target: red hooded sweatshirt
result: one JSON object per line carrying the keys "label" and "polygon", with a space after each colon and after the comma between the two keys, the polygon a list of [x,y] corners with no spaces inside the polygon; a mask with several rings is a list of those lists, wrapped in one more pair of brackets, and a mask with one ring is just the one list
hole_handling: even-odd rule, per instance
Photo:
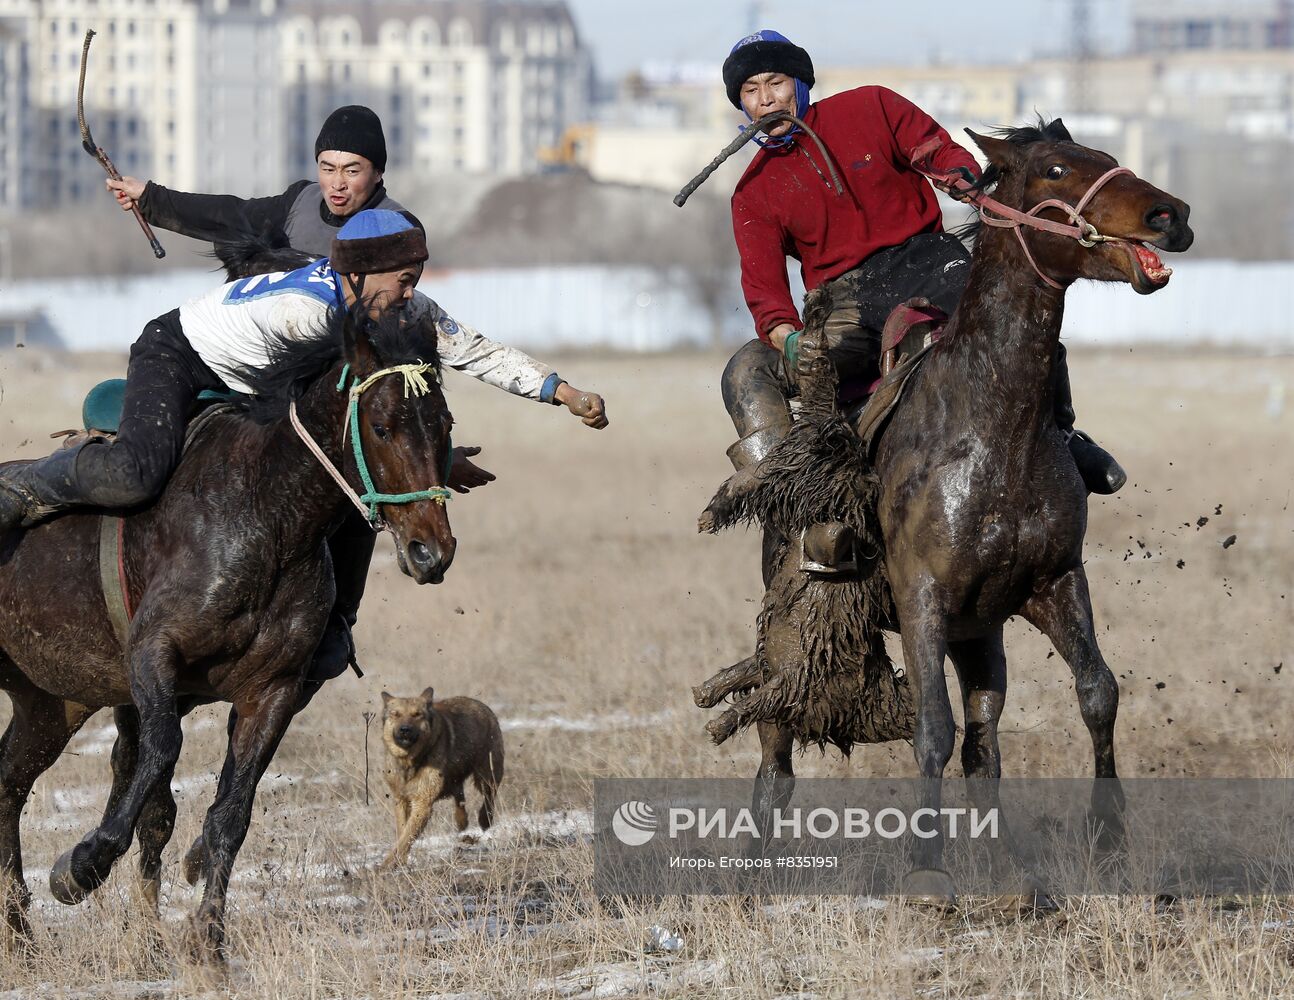
{"label": "red hooded sweatshirt", "polygon": [[787,279],[786,256],[800,260],[806,291],[854,269],[875,251],[902,243],[916,234],[942,231],[941,215],[933,186],[911,166],[915,162],[937,172],[965,166],[978,178],[980,170],[972,154],[954,142],[941,126],[904,97],[883,87],[867,86],[812,103],[802,120],[819,135],[833,158],[846,192],[838,197],[816,144],[802,132],[789,147],[761,149],[746,170],[731,200],[734,232],[742,266],[743,290],[761,340],[780,323],[801,324]]}

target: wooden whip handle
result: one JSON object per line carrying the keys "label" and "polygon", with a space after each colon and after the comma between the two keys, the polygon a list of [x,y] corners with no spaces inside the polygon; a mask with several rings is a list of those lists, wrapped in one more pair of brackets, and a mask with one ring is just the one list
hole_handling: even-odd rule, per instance
{"label": "wooden whip handle", "polygon": [[[166,252],[143,215],[137,203],[132,200],[132,212],[146,237],[149,241],[156,259],[161,259],[166,256]],[[121,180],[122,176],[102,147],[97,147],[92,151],[112,180]]]}

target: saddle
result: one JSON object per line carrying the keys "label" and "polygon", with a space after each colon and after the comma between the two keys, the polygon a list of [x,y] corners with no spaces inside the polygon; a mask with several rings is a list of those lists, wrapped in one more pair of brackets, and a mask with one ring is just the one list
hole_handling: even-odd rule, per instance
{"label": "saddle", "polygon": [[[126,385],[126,379],[115,378],[105,380],[97,384],[87,393],[82,406],[82,428],[64,430],[51,433],[51,438],[67,438],[63,445],[71,447],[91,439],[112,439],[119,429]],[[199,395],[190,416],[189,438],[193,432],[192,422],[214,403],[230,403],[236,394],[204,390]]]}
{"label": "saddle", "polygon": [[950,320],[944,312],[924,298],[913,298],[897,307],[889,314],[882,332],[881,347],[880,378],[871,384],[866,395],[849,406],[845,413],[864,444],[869,460],[874,457],[875,447],[882,431],[900,400],[909,378],[920,366],[930,348],[941,339],[947,331]]}
{"label": "saddle", "polygon": [[[133,610],[125,574],[124,553],[124,518],[115,514],[100,514],[99,549],[99,566],[100,580],[109,617],[121,646],[125,649]],[[64,447],[72,447],[89,440],[111,440],[119,430],[126,380],[110,379],[99,383],[88,392],[82,407],[82,428],[53,432],[52,438],[65,437]],[[200,429],[212,417],[235,408],[231,394],[203,391],[199,396],[191,413],[186,431],[185,450],[189,447]]]}

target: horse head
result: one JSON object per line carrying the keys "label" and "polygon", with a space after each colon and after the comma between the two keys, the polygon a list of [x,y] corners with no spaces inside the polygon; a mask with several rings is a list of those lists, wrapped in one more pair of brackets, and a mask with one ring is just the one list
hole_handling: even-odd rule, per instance
{"label": "horse head", "polygon": [[993,197],[980,199],[982,221],[989,226],[1015,229],[1026,256],[1046,282],[1060,288],[1080,279],[1129,282],[1139,294],[1149,294],[1166,285],[1172,272],[1164,266],[1155,249],[1178,253],[1189,248],[1195,237],[1188,223],[1189,205],[1124,169],[1109,154],[1075,143],[1060,118],[1037,126],[1000,130],[995,137],[967,131],[991,164],[980,187],[996,181]]}
{"label": "horse head", "polygon": [[348,477],[362,484],[361,500],[369,506],[371,519],[392,531],[400,569],[419,583],[441,583],[457,549],[447,514],[452,418],[442,391],[434,325],[428,320],[405,322],[394,316],[374,322],[344,322],[343,357],[348,367],[339,386],[349,392],[346,439]]}

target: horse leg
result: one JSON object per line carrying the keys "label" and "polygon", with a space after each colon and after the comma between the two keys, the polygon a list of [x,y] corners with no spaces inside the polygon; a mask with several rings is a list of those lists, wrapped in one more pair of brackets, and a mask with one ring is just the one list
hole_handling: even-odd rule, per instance
{"label": "horse leg", "polygon": [[[1001,821],[1002,836],[989,841],[991,867],[995,882],[1016,881],[1020,863],[1000,801],[1001,758],[998,740],[998,723],[1005,704],[1007,672],[1001,627],[989,637],[949,643],[949,656],[955,668],[961,689],[965,724],[962,746],[963,771],[972,803],[981,816],[996,812]],[[1055,904],[1043,891],[1037,879],[1025,871],[1018,887],[999,895],[998,907],[1017,912],[1055,909]]]}
{"label": "horse leg", "polygon": [[21,812],[37,778],[56,762],[71,737],[96,710],[65,701],[37,688],[6,661],[0,660],[0,678],[12,702],[12,718],[0,741],[0,908],[8,944],[24,946],[30,941],[30,929],[25,913],[31,897],[24,879],[19,829]]}
{"label": "horse leg", "polygon": [[206,814],[203,830],[206,858],[204,896],[191,922],[192,945],[196,955],[209,960],[223,960],[225,904],[233,863],[248,830],[257,785],[274,754],[293,716],[299,693],[299,682],[294,677],[274,688],[253,692],[253,700],[238,703],[234,730],[230,738],[229,755],[232,761],[231,779]]}
{"label": "horse leg", "polygon": [[167,641],[158,640],[136,649],[132,654],[131,679],[132,696],[140,719],[137,761],[133,774],[112,810],[108,811],[99,825],[57,860],[50,873],[50,892],[61,902],[71,905],[81,902],[106,879],[113,865],[129,848],[139,817],[160,783],[169,783],[181,748],[182,734],[174,689],[177,656]]}
{"label": "horse leg", "polygon": [[[203,879],[207,866],[207,851],[203,833],[199,832],[182,859],[182,869],[185,880],[191,886],[195,886]],[[235,760],[233,749],[233,737],[238,717],[237,708],[231,707],[227,720],[227,750],[219,776],[215,800],[218,801],[228,793],[234,778]]]}
{"label": "horse leg", "polygon": [[1113,742],[1119,695],[1117,680],[1101,654],[1096,639],[1088,585],[1083,567],[1077,566],[1036,593],[1023,608],[1023,616],[1050,639],[1073,673],[1081,713],[1092,740],[1095,762],[1095,777],[1091,799],[1091,817],[1096,823],[1098,846],[1112,850],[1122,842],[1125,798],[1117,773]]}
{"label": "horse leg", "polygon": [[[182,859],[183,876],[189,885],[195,886],[203,879],[206,866],[206,850],[203,834],[199,832]],[[293,714],[298,714],[305,709],[326,680],[307,677],[303,682],[301,691]],[[234,758],[231,751],[227,752],[219,777],[216,798],[226,794],[233,779]],[[237,722],[238,714],[236,708],[231,707],[227,721],[227,734],[231,740]]]}
{"label": "horse leg", "polygon": [[752,854],[761,854],[767,851],[770,845],[774,811],[785,810],[792,798],[795,782],[791,753],[794,746],[791,728],[774,723],[758,722],[757,727],[761,748],[761,761],[755,777],[752,798],[752,811],[759,833],[758,843],[753,845]]}
{"label": "horse leg", "polygon": [[[916,590],[900,607],[899,618],[903,622],[902,643],[908,676],[913,678],[915,721],[913,748],[920,779],[919,807],[939,815],[942,775],[954,749],[955,727],[944,671],[944,663],[947,652],[946,616],[930,581]],[[912,902],[947,910],[956,904],[955,887],[950,875],[943,868],[943,835],[937,824],[932,838],[914,838],[911,855],[912,868],[903,878],[902,893]]]}

